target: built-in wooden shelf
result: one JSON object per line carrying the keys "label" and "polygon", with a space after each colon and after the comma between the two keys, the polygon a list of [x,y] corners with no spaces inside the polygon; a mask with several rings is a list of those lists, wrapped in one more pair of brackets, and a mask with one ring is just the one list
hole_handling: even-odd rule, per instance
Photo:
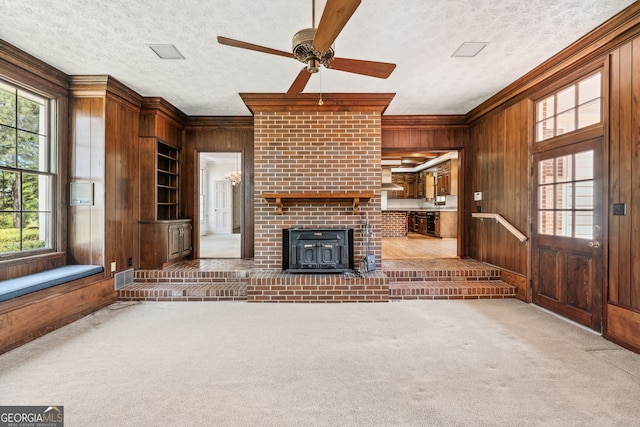
{"label": "built-in wooden shelf", "polygon": [[357,214],[360,202],[368,202],[374,196],[373,192],[334,193],[328,192],[305,192],[303,193],[263,193],[262,197],[270,203],[275,203],[277,210],[277,214],[282,215],[282,210],[284,205],[290,205],[302,202],[305,203],[324,203],[343,204],[347,203],[353,206],[353,214]]}

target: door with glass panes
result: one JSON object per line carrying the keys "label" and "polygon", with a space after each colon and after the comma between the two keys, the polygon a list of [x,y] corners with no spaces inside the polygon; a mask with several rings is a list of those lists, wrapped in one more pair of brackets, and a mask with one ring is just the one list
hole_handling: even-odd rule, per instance
{"label": "door with glass panes", "polygon": [[534,155],[533,160],[533,221],[532,244],[533,302],[597,331],[601,331],[603,278],[602,271],[602,247],[603,196],[602,179],[602,137],[550,150]]}

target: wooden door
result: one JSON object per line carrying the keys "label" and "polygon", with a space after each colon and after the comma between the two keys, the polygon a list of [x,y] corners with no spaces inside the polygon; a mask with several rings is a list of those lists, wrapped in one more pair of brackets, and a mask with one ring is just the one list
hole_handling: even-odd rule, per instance
{"label": "wooden door", "polygon": [[214,212],[214,220],[213,233],[218,234],[227,234],[232,233],[232,207],[233,209],[231,184],[228,180],[215,181],[215,192],[214,197],[215,201]]}
{"label": "wooden door", "polygon": [[603,213],[602,138],[592,140],[546,151],[535,155],[533,165],[533,207],[532,254],[533,302],[597,331],[601,331],[603,306],[602,297],[603,284],[602,229]]}

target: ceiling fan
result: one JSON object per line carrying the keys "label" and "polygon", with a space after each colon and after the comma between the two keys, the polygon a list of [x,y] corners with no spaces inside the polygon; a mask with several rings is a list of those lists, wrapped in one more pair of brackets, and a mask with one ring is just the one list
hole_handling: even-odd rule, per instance
{"label": "ceiling fan", "polygon": [[332,46],[336,38],[360,4],[362,0],[327,0],[324,10],[317,28],[315,26],[315,0],[312,1],[312,28],[308,28],[298,31],[293,37],[291,53],[258,45],[218,36],[217,40],[221,44],[295,59],[307,65],[300,72],[286,94],[297,94],[303,91],[312,74],[318,72],[321,65],[331,69],[375,77],[380,78],[387,78],[395,68],[396,64],[388,63],[335,57]]}

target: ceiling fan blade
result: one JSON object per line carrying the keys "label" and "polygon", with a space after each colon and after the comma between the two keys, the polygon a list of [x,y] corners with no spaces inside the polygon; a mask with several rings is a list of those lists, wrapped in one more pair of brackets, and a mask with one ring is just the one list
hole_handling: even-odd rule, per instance
{"label": "ceiling fan blade", "polygon": [[328,67],[332,69],[369,76],[386,79],[392,72],[395,69],[396,65],[391,63],[380,62],[342,58],[333,58]]}
{"label": "ceiling fan blade", "polygon": [[344,27],[361,2],[361,0],[327,0],[324,10],[322,15],[312,44],[319,51],[328,51],[338,35]]}
{"label": "ceiling fan blade", "polygon": [[294,58],[294,55],[291,53],[257,45],[228,38],[220,36],[218,36],[217,39],[220,44],[251,50],[270,54],[277,55],[290,58]]}
{"label": "ceiling fan blade", "polygon": [[311,73],[307,71],[305,66],[300,72],[287,92],[288,95],[296,94],[301,93],[304,89],[311,76]]}

